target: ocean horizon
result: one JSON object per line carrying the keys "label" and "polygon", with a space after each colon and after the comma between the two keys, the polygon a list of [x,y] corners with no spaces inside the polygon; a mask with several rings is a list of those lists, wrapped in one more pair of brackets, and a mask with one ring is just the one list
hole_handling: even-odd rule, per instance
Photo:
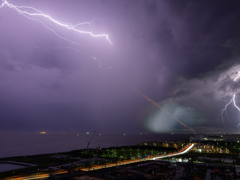
{"label": "ocean horizon", "polygon": [[[46,154],[64,152],[81,149],[85,149],[92,136],[92,133],[88,134],[84,133],[48,133],[44,134],[36,133],[0,133],[0,158],[14,157],[19,156],[26,156],[42,154]],[[93,137],[89,147],[90,148],[103,147],[101,148],[110,147],[126,146],[133,145],[137,145],[142,142],[147,141],[160,141],[158,142],[167,141],[189,139],[190,134],[154,134],[144,133],[140,134],[132,133],[121,134],[105,133],[102,134],[96,133]]]}

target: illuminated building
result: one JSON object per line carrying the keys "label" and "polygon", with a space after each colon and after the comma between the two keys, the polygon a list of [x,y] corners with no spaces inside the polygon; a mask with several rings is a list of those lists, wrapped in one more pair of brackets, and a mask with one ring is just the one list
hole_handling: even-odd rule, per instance
{"label": "illuminated building", "polygon": [[195,145],[195,147],[191,150],[192,152],[201,153],[228,153],[227,151],[222,149],[218,147],[213,144],[204,144],[198,143],[200,144]]}
{"label": "illuminated building", "polygon": [[143,142],[138,145],[141,146],[147,146],[162,147],[172,147],[177,149],[181,147],[181,145],[179,141],[167,142],[168,141],[164,142],[150,141],[146,142]]}

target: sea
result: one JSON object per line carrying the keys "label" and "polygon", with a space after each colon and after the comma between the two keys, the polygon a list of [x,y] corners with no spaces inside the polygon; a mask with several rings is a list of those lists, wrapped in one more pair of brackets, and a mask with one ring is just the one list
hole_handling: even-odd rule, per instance
{"label": "sea", "polygon": [[80,133],[47,133],[43,134],[37,133],[0,133],[0,158],[23,156],[54,153],[64,152],[81,149],[85,149],[87,146],[89,141],[91,140],[89,147],[90,148],[102,147],[100,148],[109,147],[113,147],[133,145],[137,145],[142,142],[153,141],[160,141],[158,142],[177,140],[189,139],[190,135],[188,134],[150,134],[146,133],[140,134],[112,134],[108,133],[104,134],[99,134],[95,133],[94,135],[90,134]]}

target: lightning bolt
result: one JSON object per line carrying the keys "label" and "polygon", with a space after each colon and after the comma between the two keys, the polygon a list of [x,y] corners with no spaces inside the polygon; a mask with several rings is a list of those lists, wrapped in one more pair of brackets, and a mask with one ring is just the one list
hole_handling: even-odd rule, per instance
{"label": "lightning bolt", "polygon": [[233,103],[235,107],[239,112],[240,110],[240,108],[236,105],[235,98],[235,93],[233,96]]}
{"label": "lightning bolt", "polygon": [[233,99],[230,100],[232,101],[230,101],[225,105],[224,109],[220,110],[220,115],[218,116],[221,116],[221,119],[225,127],[224,119],[224,116],[225,114],[228,120],[229,120],[227,112],[227,108],[233,101]]}
{"label": "lightning bolt", "polygon": [[[225,105],[224,110],[223,108],[220,112],[220,115],[218,116],[221,116],[221,119],[225,127],[224,118],[224,113],[228,119],[227,110],[228,106],[232,103],[235,108],[240,112],[240,109],[237,105],[235,100],[236,96],[236,94],[233,94],[233,96],[231,100]],[[237,77],[236,77],[232,80],[236,82],[240,77],[240,74],[239,71]],[[237,126],[237,127],[240,126],[240,122]]]}
{"label": "lightning bolt", "polygon": [[[233,99],[232,99],[234,107],[240,112],[240,108],[236,105],[235,98],[235,93],[233,96]],[[240,126],[240,122],[237,126],[237,127]]]}
{"label": "lightning bolt", "polygon": [[[79,23],[75,25],[69,23],[65,23],[57,20],[50,16],[35,8],[27,6],[17,6],[10,3],[6,0],[2,0],[2,5],[1,3],[0,8],[2,8],[5,6],[9,7],[9,8],[14,10],[21,15],[31,20],[37,21],[41,23],[45,27],[49,30],[51,31],[58,37],[75,45],[81,46],[80,45],[80,44],[62,36],[58,34],[55,30],[51,28],[45,23],[37,18],[40,17],[44,18],[57,25],[73,32],[77,34],[86,34],[96,38],[100,37],[105,38],[110,44],[114,44],[110,41],[108,34],[94,34],[90,31],[84,31],[79,29],[78,27],[81,26],[88,25],[90,30],[94,29],[95,27],[94,22],[95,18],[92,22],[87,22]],[[155,102],[137,89],[133,86],[130,85],[126,83],[132,90],[146,100],[165,112],[179,123],[185,127],[188,128],[194,132],[193,128],[186,125],[179,120],[162,107]],[[101,63],[99,60],[99,67],[101,67]],[[34,44],[35,48],[39,48],[39,47]],[[60,47],[55,47],[55,49],[62,48]],[[92,59],[97,60],[94,56]],[[111,67],[106,67],[111,69],[113,67],[109,66]],[[101,21],[103,20],[99,19],[97,19]],[[68,48],[70,47],[65,47]]]}
{"label": "lightning bolt", "polygon": [[240,77],[240,73],[238,71],[238,76],[233,80],[236,81],[238,81],[236,80]]}
{"label": "lightning bolt", "polygon": [[99,18],[95,18],[91,21],[93,22],[87,22],[79,23],[75,25],[70,24],[68,24],[74,28],[78,27],[76,26],[81,26],[86,24],[87,25],[89,26],[90,30],[92,30],[97,26],[94,25],[94,21],[97,20],[101,21],[103,24],[103,20]]}
{"label": "lightning bolt", "polygon": [[6,6],[14,10],[21,15],[22,15],[31,20],[34,20],[39,22],[44,25],[47,29],[51,31],[58,37],[62,39],[80,47],[80,44],[71,40],[60,35],[54,30],[48,26],[43,22],[41,20],[37,19],[37,17],[41,17],[45,18],[51,22],[59,26],[76,33],[79,34],[86,34],[96,38],[100,37],[105,38],[111,45],[112,43],[107,34],[94,34],[90,31],[84,31],[79,29],[78,27],[84,25],[88,25],[90,29],[92,29],[96,26],[94,26],[94,22],[95,18],[92,22],[85,22],[74,25],[68,23],[64,23],[57,20],[37,9],[32,7],[26,6],[18,6],[11,4],[6,0],[2,0],[3,3],[0,6],[0,8]]}

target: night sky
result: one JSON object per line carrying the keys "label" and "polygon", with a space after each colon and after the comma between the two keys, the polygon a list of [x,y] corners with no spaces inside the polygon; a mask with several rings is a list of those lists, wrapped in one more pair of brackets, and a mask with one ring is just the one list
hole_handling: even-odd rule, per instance
{"label": "night sky", "polygon": [[[0,7],[0,132],[7,132],[18,131],[25,132],[85,132],[89,131],[127,133],[154,132],[158,133],[167,132],[192,132],[163,111],[152,104],[130,88],[135,88],[157,103],[186,125],[194,128],[195,132],[240,132],[240,109],[235,108],[240,105],[240,79],[234,80],[240,73],[240,0],[234,0],[170,0],[137,0],[131,1],[125,0],[8,0],[8,3],[19,6],[31,6],[43,12],[59,22],[70,25],[86,22],[92,23],[77,26],[76,29],[91,32],[95,34],[107,34],[112,44],[104,37],[94,37],[88,34],[81,34],[60,26],[46,18],[40,16],[36,17],[28,16],[37,20],[29,19],[8,6]],[[233,98],[234,93],[236,107],[232,101],[221,117],[221,111]],[[25,9],[33,14],[33,9]]]}

